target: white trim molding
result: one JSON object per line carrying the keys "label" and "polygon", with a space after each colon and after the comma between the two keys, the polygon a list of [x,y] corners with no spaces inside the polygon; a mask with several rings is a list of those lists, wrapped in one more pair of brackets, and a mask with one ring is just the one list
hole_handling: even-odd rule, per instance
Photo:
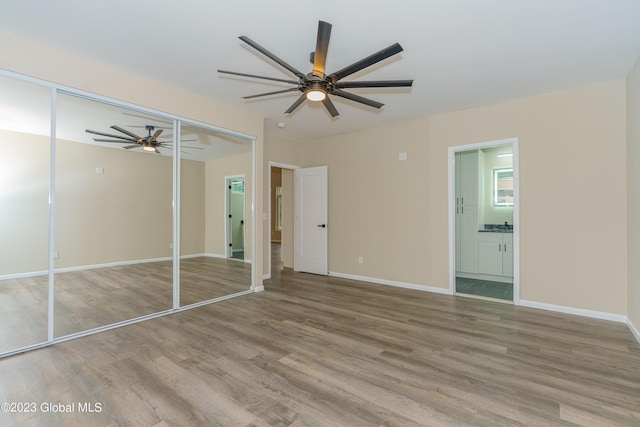
{"label": "white trim molding", "polygon": [[598,319],[619,322],[628,324],[627,316],[618,314],[578,308],[566,306],[544,303],[526,300],[520,300],[520,305],[526,307],[540,309],[562,313],[569,314]]}
{"label": "white trim molding", "polygon": [[640,344],[640,330],[633,324],[629,318],[627,318],[626,321],[626,323],[631,332],[634,336],[637,342]]}
{"label": "white trim molding", "polygon": [[335,277],[383,285],[384,285],[429,292],[448,295],[452,295],[451,291],[447,288],[442,288],[410,283],[405,282],[401,282],[384,279],[375,278],[330,271],[328,275]]}

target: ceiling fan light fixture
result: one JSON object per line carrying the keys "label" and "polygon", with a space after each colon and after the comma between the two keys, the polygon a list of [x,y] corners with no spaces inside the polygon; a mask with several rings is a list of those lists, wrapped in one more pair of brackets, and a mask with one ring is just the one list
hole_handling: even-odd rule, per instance
{"label": "ceiling fan light fixture", "polygon": [[149,152],[155,152],[155,150],[156,150],[154,146],[150,144],[144,144],[143,146],[143,150]]}
{"label": "ceiling fan light fixture", "polygon": [[327,95],[325,91],[320,89],[311,89],[306,92],[306,96],[308,100],[313,101],[322,101],[326,98],[326,94]]}

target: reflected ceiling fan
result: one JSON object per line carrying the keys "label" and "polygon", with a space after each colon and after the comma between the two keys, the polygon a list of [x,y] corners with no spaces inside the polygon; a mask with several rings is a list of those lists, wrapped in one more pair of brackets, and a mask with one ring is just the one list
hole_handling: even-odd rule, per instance
{"label": "reflected ceiling fan", "polygon": [[376,108],[381,108],[384,104],[345,91],[342,89],[361,88],[411,87],[414,80],[395,80],[353,81],[343,82],[342,79],[372,65],[403,51],[402,47],[396,43],[329,75],[325,75],[325,65],[332,25],[323,21],[319,21],[316,46],[316,50],[310,54],[310,60],[313,65],[313,71],[308,74],[304,74],[246,36],[238,37],[244,42],[296,76],[298,80],[289,80],[222,70],[218,70],[219,73],[262,79],[292,84],[297,86],[288,89],[242,97],[248,99],[289,92],[299,91],[303,93],[284,114],[291,113],[307,99],[311,101],[320,101],[331,115],[336,118],[339,114],[329,96],[334,95]]}
{"label": "reflected ceiling fan", "polygon": [[[121,135],[105,133],[88,129],[85,129],[87,133],[108,137],[113,139],[94,138],[94,141],[98,142],[119,143],[124,144],[128,143],[131,144],[121,148],[130,149],[141,147],[144,151],[153,152],[160,154],[159,148],[172,149],[172,141],[157,141],[163,131],[162,129],[155,130],[155,126],[151,125],[146,125],[145,127],[148,132],[147,136],[140,136],[121,127],[116,125],[114,125],[109,127],[125,135]],[[189,146],[184,148],[197,149],[204,149],[200,147],[193,147]]]}

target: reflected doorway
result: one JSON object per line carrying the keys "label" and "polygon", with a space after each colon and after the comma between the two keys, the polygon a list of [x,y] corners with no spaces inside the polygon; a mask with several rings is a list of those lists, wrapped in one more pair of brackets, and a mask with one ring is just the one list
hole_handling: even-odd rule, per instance
{"label": "reflected doorway", "polygon": [[244,261],[245,257],[245,246],[244,242],[245,236],[244,228],[245,208],[245,178],[243,174],[238,176],[226,177],[227,201],[227,258]]}

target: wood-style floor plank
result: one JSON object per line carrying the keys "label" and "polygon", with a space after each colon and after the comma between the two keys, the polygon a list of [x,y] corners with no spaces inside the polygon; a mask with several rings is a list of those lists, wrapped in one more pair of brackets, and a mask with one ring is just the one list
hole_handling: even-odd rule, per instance
{"label": "wood-style floor plank", "polygon": [[640,346],[625,325],[458,296],[448,296],[274,269],[273,278],[265,282],[265,291],[108,331],[0,360],[3,378],[0,384],[0,400],[10,402],[89,402],[103,405],[100,413],[0,413],[0,425],[93,426],[531,426],[640,426]]}

